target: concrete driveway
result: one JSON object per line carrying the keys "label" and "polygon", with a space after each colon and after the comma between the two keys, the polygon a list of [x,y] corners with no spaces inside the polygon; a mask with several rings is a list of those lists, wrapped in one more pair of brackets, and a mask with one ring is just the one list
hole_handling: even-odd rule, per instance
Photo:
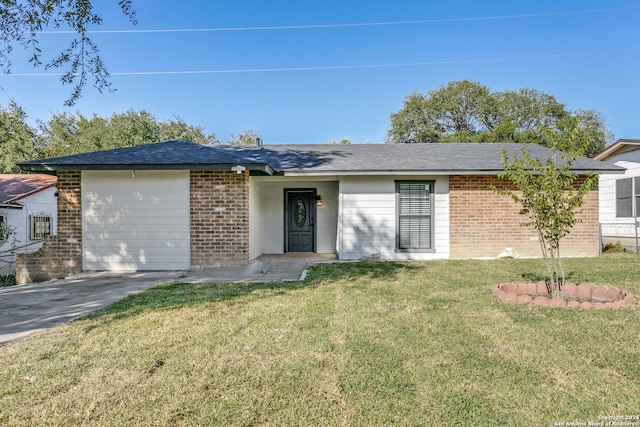
{"label": "concrete driveway", "polygon": [[263,255],[246,267],[195,270],[188,272],[173,271],[153,272],[88,272],[72,275],[64,279],[34,284],[0,288],[0,345],[21,339],[37,331],[48,328],[107,306],[131,294],[137,293],[162,283],[181,282],[196,282],[201,283],[212,282],[225,283],[253,281],[267,282],[272,281],[297,280],[302,277],[309,263],[314,262],[335,260],[335,255],[309,255],[287,254],[285,255]]}
{"label": "concrete driveway", "polygon": [[4,288],[0,288],[0,345],[23,338],[37,331],[45,329],[109,305],[128,295],[142,291],[161,283],[173,282],[183,273],[177,272],[145,272],[143,273],[82,273],[70,276],[66,279]]}

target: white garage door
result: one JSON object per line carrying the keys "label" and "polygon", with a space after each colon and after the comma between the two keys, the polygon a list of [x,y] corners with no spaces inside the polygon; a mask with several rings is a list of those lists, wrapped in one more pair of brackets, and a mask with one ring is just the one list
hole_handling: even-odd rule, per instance
{"label": "white garage door", "polygon": [[190,240],[189,235],[189,171],[132,171],[84,171],[82,177],[83,247],[83,270],[184,270],[189,269]]}

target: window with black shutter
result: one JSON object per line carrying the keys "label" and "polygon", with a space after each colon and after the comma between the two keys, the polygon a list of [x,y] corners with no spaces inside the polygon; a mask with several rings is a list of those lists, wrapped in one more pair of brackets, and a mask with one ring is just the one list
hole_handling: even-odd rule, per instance
{"label": "window with black shutter", "polygon": [[633,182],[632,178],[627,178],[625,179],[620,179],[616,180],[616,217],[621,218],[633,217]]}
{"label": "window with black shutter", "polygon": [[397,250],[401,251],[424,250],[433,250],[433,187],[434,183],[430,181],[396,181],[397,217]]}

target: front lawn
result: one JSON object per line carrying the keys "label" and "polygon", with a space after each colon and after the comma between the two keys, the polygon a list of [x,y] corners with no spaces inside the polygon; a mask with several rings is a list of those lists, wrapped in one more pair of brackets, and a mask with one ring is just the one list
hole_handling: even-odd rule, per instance
{"label": "front lawn", "polygon": [[[314,266],[304,282],[237,284],[165,284],[128,298],[90,316],[0,348],[0,425],[421,425],[552,426],[556,423],[597,422],[608,416],[640,416],[640,310],[638,304],[616,310],[594,311],[501,303],[491,295],[492,284],[545,278],[542,260],[507,260],[499,261],[444,261],[417,263],[349,263]],[[568,259],[565,265],[568,276],[573,281],[615,285],[640,297],[640,258],[621,254],[592,259]]]}

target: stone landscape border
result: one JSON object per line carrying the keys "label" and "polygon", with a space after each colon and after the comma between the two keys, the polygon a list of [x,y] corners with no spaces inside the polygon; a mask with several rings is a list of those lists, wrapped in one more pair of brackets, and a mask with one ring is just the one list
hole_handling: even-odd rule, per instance
{"label": "stone landscape border", "polygon": [[587,283],[576,284],[571,282],[565,284],[564,293],[565,299],[550,296],[546,281],[540,281],[536,283],[509,283],[497,284],[493,286],[493,293],[499,300],[523,303],[530,303],[535,305],[547,307],[562,306],[587,309],[610,309],[633,304],[634,300],[632,294],[614,287],[600,286],[593,288]]}

